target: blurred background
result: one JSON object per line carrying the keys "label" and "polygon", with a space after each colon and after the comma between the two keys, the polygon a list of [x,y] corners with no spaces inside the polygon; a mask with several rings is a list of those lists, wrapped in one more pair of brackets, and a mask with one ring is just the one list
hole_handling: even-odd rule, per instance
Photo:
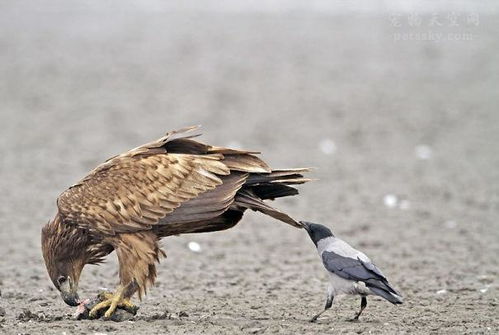
{"label": "blurred background", "polygon": [[[301,187],[301,195],[274,204],[297,218],[328,224],[341,237],[370,254],[408,299],[400,310],[378,301],[369,306],[364,325],[344,322],[359,302],[347,301],[330,314],[331,322],[312,327],[303,320],[322,307],[326,277],[312,245],[305,235],[267,217],[250,213],[240,225],[227,232],[166,239],[164,245],[169,257],[159,268],[159,284],[143,302],[142,315],[185,309],[196,325],[167,323],[173,331],[248,332],[338,330],[392,332],[465,331],[497,332],[499,225],[499,124],[498,1],[265,1],[79,1],[0,1],[0,201],[0,263],[1,307],[11,306],[2,324],[10,331],[36,331],[41,324],[20,323],[17,317],[24,306],[48,315],[62,315],[68,311],[51,288],[41,258],[39,238],[40,227],[54,215],[56,196],[105,159],[158,137],[173,129],[201,123],[205,143],[262,151],[262,157],[274,168],[314,166],[311,177],[320,179]],[[116,276],[115,261],[97,270],[87,271],[82,279],[82,289],[91,294],[99,286],[113,287]],[[55,332],[69,326],[84,333],[89,325],[59,322]],[[195,253],[185,246],[194,239],[203,252]],[[133,324],[114,326],[122,332],[133,331]],[[283,263],[282,255],[295,255]]]}

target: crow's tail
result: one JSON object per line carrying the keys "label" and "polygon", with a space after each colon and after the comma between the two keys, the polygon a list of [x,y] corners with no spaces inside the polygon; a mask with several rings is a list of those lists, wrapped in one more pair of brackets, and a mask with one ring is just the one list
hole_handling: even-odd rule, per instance
{"label": "crow's tail", "polygon": [[[373,286],[368,283],[366,283],[367,287],[375,294],[381,297],[394,304],[402,304],[403,302],[402,298],[387,282],[386,284]],[[382,288],[380,286],[386,286]]]}

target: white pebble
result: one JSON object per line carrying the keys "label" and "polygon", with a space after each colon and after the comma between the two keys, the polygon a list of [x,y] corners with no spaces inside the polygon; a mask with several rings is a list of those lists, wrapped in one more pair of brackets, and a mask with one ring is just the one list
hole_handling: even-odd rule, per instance
{"label": "white pebble", "polygon": [[332,140],[327,138],[320,141],[319,146],[319,148],[324,154],[329,155],[330,155],[336,152],[336,144]]}
{"label": "white pebble", "polygon": [[432,156],[432,150],[429,146],[425,145],[417,145],[415,148],[415,153],[417,157],[418,158],[422,160],[427,160],[431,158]]}
{"label": "white pebble", "polygon": [[437,295],[446,294],[447,292],[447,290],[446,289],[442,289],[436,292]]}
{"label": "white pebble", "polygon": [[199,243],[192,241],[188,243],[188,247],[191,251],[195,252],[199,252],[201,251],[201,247]]}
{"label": "white pebble", "polygon": [[488,290],[490,286],[491,285],[486,285],[484,288],[480,289],[481,294],[482,293],[486,293]]}
{"label": "white pebble", "polygon": [[386,207],[387,206],[389,208],[394,208],[397,206],[398,200],[397,196],[392,194],[388,194],[383,197],[383,201]]}

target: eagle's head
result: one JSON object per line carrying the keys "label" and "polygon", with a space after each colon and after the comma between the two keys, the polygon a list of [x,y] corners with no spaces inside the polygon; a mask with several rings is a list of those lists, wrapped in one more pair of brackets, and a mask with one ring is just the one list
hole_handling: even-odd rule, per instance
{"label": "eagle's head", "polygon": [[45,225],[42,230],[42,237],[41,242],[43,255],[48,273],[55,287],[59,290],[64,301],[71,306],[77,306],[79,303],[79,298],[77,292],[80,275],[82,270],[88,259],[86,244],[87,237],[85,233],[73,226],[64,223],[58,214],[54,220]]}

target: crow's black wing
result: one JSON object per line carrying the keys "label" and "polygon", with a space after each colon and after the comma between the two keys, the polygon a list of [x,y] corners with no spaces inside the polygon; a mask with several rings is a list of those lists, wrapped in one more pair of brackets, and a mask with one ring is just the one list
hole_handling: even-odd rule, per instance
{"label": "crow's black wing", "polygon": [[326,269],[345,279],[357,281],[366,281],[370,279],[381,280],[386,280],[379,269],[373,264],[369,262],[364,262],[357,258],[353,258],[342,256],[333,252],[325,251],[322,254],[323,263]]}

